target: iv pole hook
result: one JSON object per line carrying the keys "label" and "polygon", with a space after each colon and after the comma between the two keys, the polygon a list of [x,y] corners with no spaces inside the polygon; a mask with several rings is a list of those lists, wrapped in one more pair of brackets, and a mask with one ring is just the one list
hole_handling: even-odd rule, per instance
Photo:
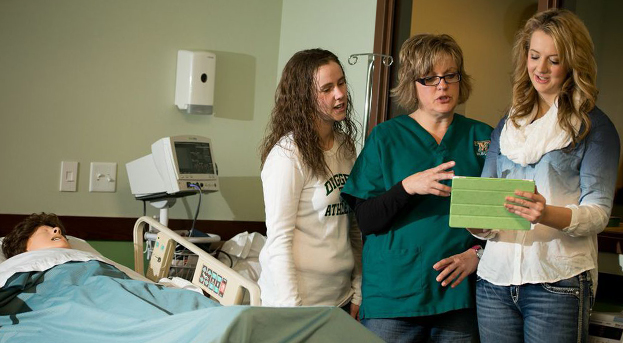
{"label": "iv pole hook", "polygon": [[374,62],[377,57],[382,59],[382,64],[387,67],[391,66],[393,63],[393,57],[389,55],[386,55],[374,53],[359,53],[357,54],[353,54],[348,58],[348,62],[350,65],[354,65],[357,63],[359,56],[368,56],[368,62],[366,88],[364,110],[363,124],[364,132],[362,139],[364,141],[368,134],[368,125],[370,114],[372,91],[372,78],[374,70]]}

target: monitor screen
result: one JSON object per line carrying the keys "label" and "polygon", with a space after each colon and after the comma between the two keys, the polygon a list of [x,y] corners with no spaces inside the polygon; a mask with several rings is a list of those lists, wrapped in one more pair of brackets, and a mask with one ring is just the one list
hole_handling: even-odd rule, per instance
{"label": "monitor screen", "polygon": [[180,174],[215,174],[213,161],[212,159],[209,142],[174,142],[175,148],[175,152],[177,156],[178,165]]}

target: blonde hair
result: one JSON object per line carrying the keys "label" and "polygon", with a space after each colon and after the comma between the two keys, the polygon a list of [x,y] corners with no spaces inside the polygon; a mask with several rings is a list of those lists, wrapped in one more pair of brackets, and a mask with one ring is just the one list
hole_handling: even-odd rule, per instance
{"label": "blonde hair", "polygon": [[[538,100],[538,94],[531,81],[527,68],[527,61],[532,34],[536,31],[542,31],[552,38],[560,60],[560,64],[568,73],[562,85],[558,98],[558,122],[562,129],[571,134],[573,147],[585,137],[590,130],[591,124],[587,113],[594,108],[598,93],[596,86],[596,77],[597,67],[594,55],[594,46],[587,28],[577,16],[568,10],[560,9],[553,9],[538,13],[528,20],[523,29],[517,33],[513,50],[513,63],[515,67],[512,76],[513,91],[510,118],[514,125],[518,126],[517,119],[529,116]],[[583,128],[577,133],[571,121],[574,117],[580,120]]]}
{"label": "blonde hair", "polygon": [[404,42],[401,48],[399,55],[400,65],[398,73],[398,85],[391,92],[392,97],[394,97],[397,104],[410,111],[418,109],[418,98],[417,89],[415,84],[417,79],[427,76],[434,68],[436,63],[444,58],[449,57],[454,61],[461,76],[459,91],[459,104],[463,103],[468,99],[472,89],[471,81],[471,77],[465,72],[462,51],[457,42],[450,36],[446,34],[435,35],[433,34],[419,34],[411,37]]}

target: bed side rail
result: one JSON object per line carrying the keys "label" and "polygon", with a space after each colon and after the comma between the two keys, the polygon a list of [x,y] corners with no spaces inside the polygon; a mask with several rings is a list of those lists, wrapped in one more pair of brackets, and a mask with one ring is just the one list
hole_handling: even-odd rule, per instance
{"label": "bed side rail", "polygon": [[198,260],[195,270],[192,282],[203,290],[215,300],[224,305],[237,305],[242,303],[245,289],[249,294],[251,306],[260,306],[260,290],[256,283],[245,278],[194,244],[170,229],[166,227],[151,217],[143,216],[136,221],[134,228],[134,255],[135,271],[145,276],[143,251],[144,247],[144,235],[145,229],[148,225],[156,229],[160,234],[164,234],[198,256]]}

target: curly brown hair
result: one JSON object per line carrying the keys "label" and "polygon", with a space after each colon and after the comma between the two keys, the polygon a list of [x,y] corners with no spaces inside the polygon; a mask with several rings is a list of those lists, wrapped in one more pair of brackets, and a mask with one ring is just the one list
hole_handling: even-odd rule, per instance
{"label": "curly brown hair", "polygon": [[[317,101],[318,86],[316,84],[316,72],[322,66],[332,62],[337,63],[344,72],[343,67],[336,55],[329,51],[321,49],[311,49],[298,52],[292,56],[285,66],[275,94],[275,105],[272,111],[266,134],[260,146],[261,163],[262,167],[271,150],[284,136],[291,134],[305,166],[309,168],[315,176],[328,176],[330,171],[325,161],[319,135],[315,126],[316,120],[322,113]],[[339,150],[347,158],[355,157],[356,153],[355,143],[357,135],[357,129],[352,117],[353,109],[350,92],[347,93],[347,106],[345,120],[333,123],[333,132],[343,136]]]}
{"label": "curly brown hair", "polygon": [[471,78],[466,72],[464,66],[464,62],[462,50],[458,44],[450,35],[444,34],[419,34],[411,37],[405,41],[401,47],[399,55],[400,65],[398,73],[398,85],[391,90],[391,94],[394,98],[397,104],[407,110],[412,111],[417,110],[419,104],[416,82],[419,78],[426,77],[435,68],[435,64],[445,58],[450,57],[455,63],[461,76],[459,84],[459,104],[464,103],[469,98],[472,89]]}
{"label": "curly brown hair", "polygon": [[[572,148],[589,133],[591,125],[588,113],[595,105],[598,93],[596,86],[596,79],[597,67],[594,55],[594,46],[588,30],[581,20],[572,12],[562,9],[552,9],[538,13],[528,20],[523,29],[517,33],[513,51],[513,61],[515,68],[512,75],[513,84],[512,111],[509,118],[517,128],[517,119],[529,116],[538,101],[538,94],[531,81],[527,68],[527,62],[532,34],[536,31],[542,31],[552,37],[560,59],[560,63],[568,72],[558,97],[558,122],[561,127],[572,136]],[[574,129],[572,118],[575,117],[581,121],[583,129],[578,132]]]}
{"label": "curly brown hair", "polygon": [[43,212],[39,214],[34,213],[16,225],[10,233],[6,236],[2,242],[2,251],[7,259],[14,256],[22,253],[26,251],[28,240],[37,229],[42,226],[57,227],[61,230],[62,235],[66,236],[66,231],[60,219],[54,213],[47,214]]}

